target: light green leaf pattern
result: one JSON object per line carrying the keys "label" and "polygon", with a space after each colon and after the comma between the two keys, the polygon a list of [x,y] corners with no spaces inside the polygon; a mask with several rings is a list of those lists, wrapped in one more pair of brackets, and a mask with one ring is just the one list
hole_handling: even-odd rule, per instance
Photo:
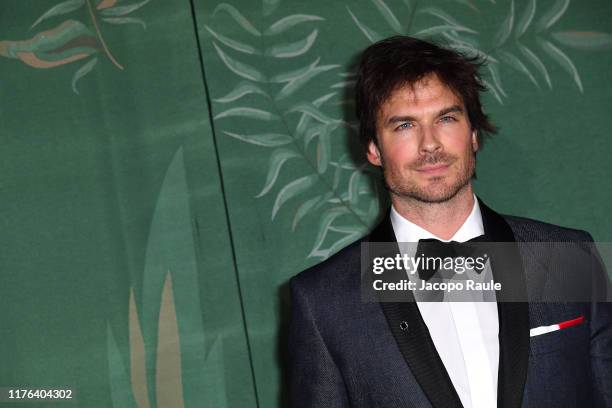
{"label": "light green leaf pattern", "polygon": [[529,70],[521,60],[513,54],[505,51],[500,51],[501,59],[506,62],[508,65],[527,76],[527,77],[535,86],[539,88],[539,85],[535,78]]}
{"label": "light green leaf pattern", "polygon": [[476,34],[477,32],[469,28],[461,26],[447,25],[438,25],[421,30],[415,33],[414,36],[419,37],[432,37],[443,33],[455,31],[453,32],[464,32],[469,33]]}
{"label": "light green leaf pattern", "polygon": [[41,16],[31,25],[30,30],[36,26],[43,21],[51,17],[57,16],[69,13],[76,10],[80,8],[84,5],[84,0],[67,0],[53,7],[47,11]]}
{"label": "light green leaf pattern", "polygon": [[272,24],[265,32],[266,35],[274,35],[282,33],[289,29],[290,29],[299,24],[307,22],[318,21],[323,21],[324,18],[314,15],[298,14],[294,14],[285,17]]}
{"label": "light green leaf pattern", "polygon": [[332,165],[346,170],[354,170],[357,168],[354,162],[350,159],[348,155],[344,154],[337,162],[331,162]]}
{"label": "light green leaf pattern", "polygon": [[290,112],[298,112],[303,113],[322,123],[327,124],[333,123],[337,121],[327,116],[318,109],[314,105],[306,103],[300,103],[288,111]]}
{"label": "light green leaf pattern", "polygon": [[511,35],[514,23],[514,0],[511,0],[510,5],[510,9],[506,17],[502,23],[498,31],[494,36],[493,43],[493,48],[498,48],[502,46],[507,40]]}
{"label": "light green leaf pattern", "polygon": [[330,130],[330,126],[325,126],[318,140],[316,160],[317,164],[317,170],[319,174],[324,174],[326,171],[331,157]]}
{"label": "light green leaf pattern", "polygon": [[[458,3],[464,5],[477,12],[479,12],[479,10],[475,4],[474,5],[474,0],[456,0],[454,1]],[[491,2],[495,3],[495,1],[494,0]]]}
{"label": "light green leaf pattern", "polygon": [[578,72],[575,66],[569,57],[558,48],[551,43],[545,40],[538,39],[538,43],[543,50],[565,70],[571,75],[578,88],[581,93],[583,92],[583,86]]}
{"label": "light green leaf pattern", "polygon": [[277,147],[285,145],[294,142],[290,135],[271,133],[262,134],[246,135],[240,135],[232,132],[224,131],[223,133],[229,136],[240,140],[248,143],[264,147]]}
{"label": "light green leaf pattern", "polygon": [[107,18],[101,19],[105,22],[112,24],[122,25],[125,24],[135,24],[140,25],[145,31],[146,29],[146,25],[145,21],[139,18],[127,17],[117,17],[115,18]]}
{"label": "light green leaf pattern", "polygon": [[209,26],[205,25],[206,30],[216,39],[223,44],[236,51],[241,52],[247,54],[255,55],[259,53],[253,46],[231,39],[215,32]]}
{"label": "light green leaf pattern", "polygon": [[219,46],[215,43],[213,43],[215,49],[220,58],[226,66],[229,69],[236,74],[246,79],[258,82],[263,82],[265,79],[262,73],[253,67],[246,64],[233,59],[223,52]]}
{"label": "light green leaf pattern", "polygon": [[76,72],[73,77],[72,82],[72,86],[73,92],[78,95],[79,95],[78,88],[77,90],[77,85],[78,81],[92,70],[97,63],[98,62],[98,58],[93,57],[90,61],[85,64],[78,70]]}
{"label": "light green leaf pattern", "polygon": [[358,237],[358,233],[353,232],[343,238],[336,241],[331,247],[324,249],[323,245],[332,227],[332,223],[341,216],[349,214],[349,210],[345,207],[335,207],[325,212],[321,219],[318,234],[315,240],[315,244],[309,256],[310,257],[315,257],[326,258],[338,248]]}
{"label": "light green leaf pattern", "polygon": [[233,6],[226,3],[222,3],[217,6],[213,12],[213,18],[219,11],[224,11],[228,13],[238,24],[242,28],[253,35],[258,37],[261,36],[261,33]]}
{"label": "light green leaf pattern", "polygon": [[506,97],[507,95],[503,88],[500,74],[498,66],[498,64],[493,64],[491,63],[487,65],[487,68],[490,74],[493,81],[493,83],[499,92],[502,96]]}
{"label": "light green leaf pattern", "polygon": [[367,231],[360,225],[344,228],[335,228],[330,225],[325,231],[326,232],[333,231],[347,234],[334,242],[326,249],[321,249],[321,245],[316,246],[311,252],[309,256],[312,257],[316,257],[324,259],[329,257],[329,256],[345,246],[356,240]]}
{"label": "light green leaf pattern", "polygon": [[266,55],[270,55],[277,58],[291,58],[299,56],[304,54],[310,50],[316,39],[319,31],[315,29],[305,38],[301,40],[287,44],[282,44],[273,46],[266,51]]}
{"label": "light green leaf pattern", "polygon": [[260,120],[267,121],[277,118],[277,115],[260,109],[247,107],[234,107],[236,108],[231,108],[216,115],[214,118],[216,120],[228,117],[241,117]]}
{"label": "light green leaf pattern", "polygon": [[[291,35],[298,25],[312,25],[325,21],[322,17],[309,14],[295,14],[277,17],[278,1],[262,4],[262,14],[270,13],[272,23],[264,32],[268,38],[255,44],[248,44],[248,51],[255,50],[253,54],[243,52],[246,48],[235,44],[247,44],[242,40],[238,40],[235,30],[226,35],[226,26],[216,26],[214,18],[208,27],[213,48],[227,68],[239,77],[262,84],[240,81],[221,93],[226,95],[214,101],[220,104],[232,104],[227,108],[219,109],[215,120],[235,115],[263,117],[262,111],[272,116],[261,122],[267,124],[265,129],[256,122],[248,125],[254,129],[250,132],[232,130],[233,122],[227,121],[227,128],[222,131],[224,135],[258,146],[272,148],[266,179],[258,198],[271,192],[278,187],[272,209],[272,220],[278,217],[287,202],[312,192],[315,185],[325,190],[308,206],[299,205],[297,216],[292,224],[294,230],[300,218],[317,208],[329,206],[329,198],[342,196],[343,169],[332,167],[334,182],[329,186],[327,179],[333,152],[331,138],[334,131],[342,127],[354,132],[354,125],[346,124],[327,113],[328,109],[334,109],[338,103],[330,103],[341,93],[336,91],[310,97],[313,103],[292,103],[291,107],[282,106],[287,98],[299,98],[300,92],[313,89],[308,86],[314,81],[327,81],[338,64],[321,64],[321,57],[315,55],[309,64],[286,64],[280,60],[303,61],[304,56],[311,55],[321,32],[318,26],[310,27],[307,37]],[[279,186],[282,172],[288,167],[287,162],[292,159],[301,159],[301,167],[305,171],[291,181]],[[260,33],[249,28],[249,22],[231,5],[225,3],[216,7],[214,14],[222,10],[233,16],[251,35]],[[360,225],[364,222],[357,214],[366,214],[363,210],[346,209],[352,218],[351,224],[343,227],[350,228],[355,222]],[[281,130],[273,133],[268,130],[272,128]],[[236,51],[243,55],[232,54]],[[348,203],[339,204],[346,207]],[[309,145],[310,140],[315,146]]]}
{"label": "light green leaf pattern", "polygon": [[317,180],[317,175],[309,175],[297,179],[288,184],[281,189],[278,194],[274,203],[272,211],[272,219],[274,219],[281,207],[290,199],[304,192],[314,185]]}
{"label": "light green leaf pattern", "polygon": [[340,66],[336,64],[317,66],[321,58],[317,58],[313,63],[306,67],[284,74],[279,75],[272,78],[271,81],[274,82],[286,83],[286,84],[277,95],[277,99],[283,99],[293,94],[304,86],[313,78],[319,74],[338,67]]}
{"label": "light green leaf pattern", "polygon": [[453,17],[447,13],[435,7],[427,7],[420,10],[416,14],[428,14],[436,17],[440,19],[449,25],[455,27],[465,32],[469,32],[474,30],[471,30],[467,27],[459,22]]}
{"label": "light green leaf pattern", "polygon": [[570,0],[557,0],[553,5],[540,19],[536,25],[536,31],[540,32],[550,27],[556,23],[563,15],[566,11],[570,3]]}
{"label": "light green leaf pattern", "polygon": [[151,1],[152,0],[145,0],[141,2],[129,5],[112,7],[113,8],[108,8],[101,11],[101,15],[109,17],[117,17],[124,16],[133,12],[139,9]]}
{"label": "light green leaf pattern", "polygon": [[383,0],[371,0],[390,27],[394,30],[399,33],[403,31],[403,30],[397,18],[391,10]]}
{"label": "light green leaf pattern", "polygon": [[[270,25],[262,29],[266,36],[265,41],[246,42],[233,31],[224,30],[225,26],[209,23],[214,48],[228,69],[239,77],[259,84],[237,82],[220,92],[226,95],[214,101],[231,106],[218,110],[217,120],[246,107],[270,114],[262,123],[269,123],[265,129],[253,121],[253,132],[235,131],[229,128],[222,131],[226,135],[257,146],[272,148],[264,184],[257,197],[263,197],[278,188],[272,211],[272,219],[278,218],[289,197],[302,198],[293,217],[292,230],[317,207],[317,215],[337,207],[343,214],[331,213],[332,223],[321,223],[311,256],[328,256],[339,242],[345,242],[366,229],[378,206],[378,201],[361,199],[385,192],[373,184],[363,174],[372,172],[368,165],[353,163],[350,157],[335,158],[336,137],[356,136],[358,123],[338,119],[335,106],[353,103],[344,97],[355,84],[354,73],[333,73],[339,66],[321,58],[325,53],[316,53],[318,41],[325,32],[318,24],[325,21],[321,16],[308,14],[279,15],[279,3],[275,0],[262,5],[261,11]],[[380,35],[369,27],[387,27],[398,34],[407,33],[421,37],[443,37],[450,47],[472,56],[485,57],[489,65],[484,84],[501,104],[508,95],[502,81],[509,69],[517,71],[537,87],[540,75],[551,88],[550,75],[541,58],[520,42],[537,40],[540,36],[550,38],[550,33],[533,30],[537,0],[493,2],[487,4],[503,11],[503,20],[495,36],[487,36],[476,26],[464,23],[457,15],[441,7],[432,7],[431,3],[411,1],[370,0],[358,8],[346,5],[347,18],[354,23],[354,29],[371,42],[381,39]],[[213,17],[221,11],[229,13],[240,26],[254,36],[261,36],[260,32],[233,6],[224,3],[216,7]],[[281,175],[292,167],[287,164],[293,158],[302,158],[305,169],[291,181],[280,186]],[[323,95],[309,96],[310,104],[299,98],[315,81],[323,83],[328,92]],[[545,24],[552,24],[563,15],[566,7],[558,0],[558,5]],[[473,0],[454,0],[470,7],[474,13],[481,13]],[[425,15],[433,17],[437,24],[423,25]],[[299,25],[308,25],[308,31],[293,31]],[[560,44],[567,39],[560,34],[553,40]],[[310,64],[297,64],[311,55]],[[379,24],[374,26],[371,20],[379,18]],[[557,52],[556,59],[563,59]],[[604,37],[597,36],[605,44]]]}
{"label": "light green leaf pattern", "polygon": [[312,103],[314,107],[320,108],[324,103],[328,101],[333,97],[337,95],[337,92],[332,92],[327,94],[326,94],[318,98]]}
{"label": "light green leaf pattern", "polygon": [[526,46],[519,44],[518,47],[521,52],[528,61],[532,63],[541,74],[544,78],[549,88],[552,89],[552,83],[547,68],[538,56]]}
{"label": "light green leaf pattern", "polygon": [[272,14],[277,8],[280,2],[280,0],[263,0],[262,5],[262,13],[264,16],[268,16]]}
{"label": "light green leaf pattern", "polygon": [[551,34],[554,40],[563,45],[577,49],[591,51],[606,51],[612,49],[612,34],[602,32],[584,31],[565,31],[561,32],[556,32]]}
{"label": "light green leaf pattern", "polygon": [[316,125],[310,125],[305,132],[304,136],[303,137],[304,149],[305,151],[308,147],[308,146],[312,140],[318,137],[323,133],[325,129],[325,125],[323,124],[320,124]]}
{"label": "light green leaf pattern", "polygon": [[303,218],[305,216],[313,209],[314,209],[317,204],[324,201],[323,197],[317,196],[303,202],[298,208],[295,214],[292,224],[292,231],[295,231],[299,223]]}
{"label": "light green leaf pattern", "polygon": [[364,179],[364,175],[361,167],[353,171],[353,172],[349,180],[348,201],[354,206],[358,205],[359,195],[359,191],[361,184]]}
{"label": "light green leaf pattern", "polygon": [[[359,12],[378,11],[381,16],[381,24],[386,23],[398,34],[408,32],[417,37],[429,39],[442,36],[446,46],[471,56],[479,56],[485,58],[493,67],[488,68],[491,74],[487,81],[488,87],[499,102],[508,96],[502,84],[502,76],[508,67],[519,71],[532,83],[537,87],[538,81],[528,65],[532,65],[542,75],[550,90],[552,86],[548,69],[539,56],[520,41],[525,40],[532,41],[531,35],[541,49],[571,74],[579,89],[583,89],[576,66],[563,50],[553,45],[551,39],[560,45],[582,50],[599,51],[612,49],[612,34],[590,31],[580,31],[576,30],[550,33],[546,31],[562,18],[569,6],[570,0],[556,0],[540,17],[534,24],[538,7],[537,0],[526,0],[522,3],[511,0],[498,4],[494,1],[489,2],[499,8],[506,8],[505,17],[496,33],[489,38],[482,36],[480,31],[459,21],[456,16],[438,7],[432,7],[429,3],[414,1],[403,1],[410,15],[430,15],[440,20],[444,24],[422,27],[422,19],[418,19],[419,30],[412,30],[413,18],[409,19],[406,27],[402,24],[398,27],[393,20],[397,14],[388,0],[379,1],[371,0],[373,4],[371,10],[361,7]],[[372,42],[381,38],[359,20],[351,8],[347,6],[348,13],[357,28]],[[467,5],[477,13],[481,13],[473,0],[455,0],[455,2]],[[342,81],[331,86],[335,89],[352,86],[350,81]],[[517,4],[523,8],[520,12],[516,9]],[[512,35],[514,42],[508,41]],[[502,55],[502,59],[497,58]]]}
{"label": "light green leaf pattern", "polygon": [[284,148],[280,148],[275,150],[272,154],[270,158],[270,162],[268,168],[268,172],[264,186],[261,191],[256,197],[257,198],[261,197],[268,193],[271,189],[276,181],[280,172],[282,165],[290,159],[293,158],[299,157],[298,153],[293,150]]}
{"label": "light green leaf pattern", "polygon": [[517,23],[515,31],[515,38],[519,38],[526,32],[530,25],[535,15],[536,9],[536,0],[529,0],[523,14]]}
{"label": "light green leaf pattern", "polygon": [[499,92],[496,88],[492,83],[485,79],[482,79],[483,84],[485,85],[488,91],[490,91],[498,102],[503,105],[503,102],[502,97]]}
{"label": "light green leaf pattern", "polygon": [[351,17],[357,26],[370,42],[373,43],[378,41],[383,38],[382,37],[382,36],[373,30],[369,28],[359,21],[348,6],[347,5],[347,9]]}
{"label": "light green leaf pattern", "polygon": [[220,98],[214,99],[215,102],[222,103],[228,103],[236,101],[247,95],[252,94],[257,94],[267,96],[267,93],[263,89],[256,85],[252,83],[246,82],[240,82],[236,87],[236,88],[224,96]]}

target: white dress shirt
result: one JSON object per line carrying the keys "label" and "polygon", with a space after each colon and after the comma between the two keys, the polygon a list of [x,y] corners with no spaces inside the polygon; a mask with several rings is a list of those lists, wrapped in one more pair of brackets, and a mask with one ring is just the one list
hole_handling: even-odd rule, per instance
{"label": "white dress shirt", "polygon": [[[497,406],[497,388],[499,357],[499,324],[496,302],[417,302],[420,313],[429,331],[431,338],[462,403],[465,408],[489,408]],[[435,235],[404,218],[392,206],[390,216],[392,225],[398,242],[417,242],[421,239],[433,238],[444,241]],[[474,197],[474,207],[464,223],[449,241],[465,242],[484,233],[481,212],[476,197]]]}

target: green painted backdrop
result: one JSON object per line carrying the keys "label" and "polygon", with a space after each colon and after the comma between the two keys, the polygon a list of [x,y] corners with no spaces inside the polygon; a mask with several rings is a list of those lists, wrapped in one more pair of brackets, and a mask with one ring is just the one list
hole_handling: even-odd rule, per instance
{"label": "green painted backdrop", "polygon": [[483,73],[487,84],[486,108],[501,130],[479,154],[476,190],[494,209],[588,230],[600,241],[612,241],[610,112],[612,53],[612,3],[608,1],[530,0],[343,0],[339,1],[153,0],[2,0],[0,7],[0,232],[0,303],[0,387],[73,388],[77,402],[52,406],[115,407],[285,407],[283,380],[284,332],[288,311],[287,279],[364,234],[374,223],[386,203],[377,176],[358,153],[351,92],[356,54],[374,40],[398,33],[438,39],[466,53],[486,54],[490,63]]}

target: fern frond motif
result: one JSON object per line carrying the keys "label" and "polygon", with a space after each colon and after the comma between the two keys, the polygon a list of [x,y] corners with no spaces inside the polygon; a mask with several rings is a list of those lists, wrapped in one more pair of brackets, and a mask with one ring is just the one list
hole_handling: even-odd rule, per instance
{"label": "fern frond motif", "polygon": [[[378,204],[384,194],[381,183],[372,183],[371,169],[363,160],[341,154],[347,150],[336,141],[348,135],[356,137],[357,123],[349,123],[338,111],[338,107],[353,102],[344,98],[354,85],[354,72],[348,72],[339,64],[323,60],[316,52],[325,21],[323,16],[304,13],[278,17],[278,7],[267,8],[263,16],[264,26],[258,27],[232,3],[220,3],[214,10],[210,22],[205,28],[217,58],[234,77],[214,99],[215,120],[221,134],[253,145],[253,149],[269,148],[268,171],[255,197],[260,198],[273,195],[270,212],[271,221],[290,216],[292,229],[296,230],[307,219],[317,219],[318,227],[309,256],[324,258],[366,231],[378,213]],[[387,0],[369,0],[370,8],[346,5],[347,21],[371,43],[394,33],[442,40],[451,47],[469,55],[479,55],[489,61],[483,82],[500,104],[512,92],[504,82],[512,69],[538,88],[553,87],[549,65],[556,62],[570,74],[579,90],[584,91],[578,70],[563,48],[604,49],[610,46],[610,36],[604,33],[590,32],[552,32],[566,11],[570,0],[559,0],[546,10],[538,10],[537,0],[476,3],[469,0],[454,0],[455,5],[477,15],[483,7],[493,8],[501,16],[498,30],[491,36],[486,36],[476,23],[465,23],[448,9],[425,2],[406,0],[392,4]],[[379,18],[380,24],[370,27],[371,18]],[[314,88],[326,90],[313,97]],[[248,124],[246,132],[238,121]]]}
{"label": "fern frond motif", "polygon": [[79,94],[77,85],[80,80],[92,71],[99,61],[98,54],[104,55],[117,69],[123,70],[124,66],[119,63],[105,39],[100,21],[112,25],[137,24],[146,29],[146,23],[141,19],[127,16],[152,1],[144,0],[138,3],[123,4],[125,0],[66,0],[48,9],[30,26],[30,30],[41,25],[48,24],[47,20],[69,15],[81,17],[85,23],[74,19],[67,19],[54,27],[42,31],[27,40],[8,40],[0,41],[0,56],[19,60],[31,67],[41,69],[53,68],[82,60],[87,60],[74,74],[71,82],[73,93]]}
{"label": "fern frond motif", "polygon": [[[494,7],[497,15],[504,16],[493,36],[482,35],[482,31],[458,21],[454,16],[441,8],[427,5],[414,0],[406,0],[404,10],[394,10],[385,4],[384,0],[371,0],[372,5],[371,12],[377,12],[381,20],[393,33],[410,35],[425,39],[431,38],[442,40],[451,47],[466,54],[483,56],[489,63],[484,83],[498,102],[503,104],[503,99],[509,97],[502,83],[502,73],[510,69],[521,75],[538,89],[542,80],[551,90],[553,86],[546,63],[555,62],[569,74],[580,92],[584,92],[582,82],[576,65],[562,48],[563,46],[590,51],[612,49],[612,34],[588,31],[563,31],[551,32],[554,26],[565,15],[571,0],[558,0],[550,6],[540,10],[537,0],[500,2],[492,2],[479,7]],[[371,11],[362,8],[359,13],[347,6],[349,16],[357,28],[369,41],[375,41],[382,37],[362,22],[360,15]],[[469,7],[475,16],[480,12],[474,1],[454,1]],[[397,24],[402,21],[407,21],[407,25]],[[419,16],[418,25],[414,15]]]}
{"label": "fern frond motif", "polygon": [[[367,166],[363,163],[354,163],[348,156],[342,156],[339,143],[346,135],[355,133],[355,125],[347,122],[339,116],[338,107],[345,86],[350,82],[339,64],[329,63],[316,54],[321,25],[326,21],[322,16],[303,13],[280,16],[275,8],[267,16],[270,23],[263,27],[257,27],[231,3],[221,3],[214,9],[212,24],[204,26],[218,58],[235,77],[235,81],[227,86],[222,95],[213,99],[214,117],[223,135],[253,145],[253,149],[270,149],[268,171],[256,197],[273,196],[270,217],[271,222],[283,217],[294,231],[307,219],[316,220],[319,225],[313,237],[313,245],[307,256],[325,258],[345,244],[356,239],[367,230],[378,213],[378,209],[371,206],[371,202],[378,202],[369,178],[364,176]],[[230,31],[214,24],[222,16],[233,20],[234,26]],[[312,97],[312,84],[329,83],[329,90]],[[236,130],[233,124],[238,120],[247,122],[252,131]],[[370,200],[359,200],[367,194]],[[236,31],[244,34],[237,39]]]}

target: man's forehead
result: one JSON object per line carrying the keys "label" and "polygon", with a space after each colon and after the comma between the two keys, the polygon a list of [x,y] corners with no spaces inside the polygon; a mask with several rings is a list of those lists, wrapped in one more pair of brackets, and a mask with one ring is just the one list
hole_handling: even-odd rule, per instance
{"label": "man's forehead", "polygon": [[420,99],[427,98],[433,98],[451,94],[457,99],[461,100],[461,96],[456,93],[452,88],[442,81],[435,74],[431,74],[411,83],[406,83],[400,84],[393,89],[384,103],[386,103],[398,98],[416,102]]}
{"label": "man's forehead", "polygon": [[376,117],[377,125],[380,125],[391,117],[398,116],[420,116],[424,112],[428,112],[432,114],[438,114],[450,108],[458,108],[462,111],[465,111],[465,106],[461,97],[449,87],[435,78],[428,78],[412,84],[408,84],[398,87],[379,107]]}

